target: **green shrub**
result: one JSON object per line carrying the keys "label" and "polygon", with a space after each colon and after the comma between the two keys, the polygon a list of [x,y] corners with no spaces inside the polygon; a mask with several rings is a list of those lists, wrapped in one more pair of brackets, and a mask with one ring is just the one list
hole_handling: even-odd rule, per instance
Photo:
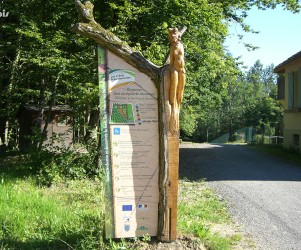
{"label": "green shrub", "polygon": [[62,137],[59,135],[54,135],[49,143],[43,146],[41,150],[31,150],[29,154],[30,160],[34,170],[37,172],[39,185],[45,185],[49,186],[53,183],[58,181],[90,178],[99,177],[100,175],[100,168],[98,165],[97,143],[95,140],[91,140],[86,147],[82,146],[77,148],[70,148],[66,146],[60,141]]}

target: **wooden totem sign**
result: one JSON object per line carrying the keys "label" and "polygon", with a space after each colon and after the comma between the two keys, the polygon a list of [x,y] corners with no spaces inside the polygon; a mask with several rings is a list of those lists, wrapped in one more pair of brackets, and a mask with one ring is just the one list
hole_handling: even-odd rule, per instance
{"label": "wooden totem sign", "polygon": [[184,51],[180,38],[186,28],[180,31],[174,28],[168,30],[168,37],[171,45],[169,59],[165,65],[161,67],[155,65],[147,60],[138,52],[133,51],[128,45],[95,21],[93,15],[93,4],[88,1],[83,3],[75,0],[81,22],[74,25],[73,30],[77,33],[92,39],[98,44],[98,66],[100,90],[102,162],[106,175],[106,226],[105,230],[107,238],[116,238],[139,237],[144,235],[157,236],[159,240],[166,241],[176,240],[178,183],[179,151],[179,115],[185,82]]}

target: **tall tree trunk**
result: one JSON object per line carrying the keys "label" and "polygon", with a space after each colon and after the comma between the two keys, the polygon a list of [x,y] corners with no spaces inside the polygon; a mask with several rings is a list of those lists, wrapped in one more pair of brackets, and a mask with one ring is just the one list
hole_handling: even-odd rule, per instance
{"label": "tall tree trunk", "polygon": [[16,50],[16,55],[14,59],[11,64],[11,70],[8,87],[7,88],[7,93],[6,98],[7,96],[7,101],[6,110],[8,118],[7,119],[6,133],[5,143],[9,145],[14,145],[16,141],[15,135],[16,136],[15,130],[14,132],[13,129],[13,125],[15,121],[15,114],[13,113],[14,107],[13,109],[12,97],[15,90],[16,89],[17,73],[18,68],[19,64],[21,51],[19,47],[17,51]]}
{"label": "tall tree trunk", "polygon": [[40,139],[40,137],[42,134],[42,125],[44,110],[45,102],[44,104],[45,98],[44,94],[45,92],[45,79],[42,79],[42,81],[40,85],[39,105],[38,116],[36,127],[38,131],[39,135],[39,136],[35,142],[34,148],[38,148]]}
{"label": "tall tree trunk", "polygon": [[84,140],[86,143],[91,139],[92,135],[92,128],[95,128],[99,123],[99,110],[92,110],[90,113],[89,122],[88,120],[88,125],[85,136],[84,135]]}
{"label": "tall tree trunk", "polygon": [[55,100],[56,94],[57,84],[60,78],[60,72],[57,77],[54,83],[52,91],[51,98],[49,103],[49,107],[47,112],[47,116],[46,118],[44,127],[42,132],[41,135],[38,147],[38,151],[40,151],[42,148],[43,143],[45,139],[46,139],[48,126],[51,119],[51,117],[52,109],[55,104]]}
{"label": "tall tree trunk", "polygon": [[[3,144],[5,145],[5,128],[7,119],[5,113],[4,115],[4,112],[0,114],[0,145]],[[3,76],[4,74],[3,69],[0,68],[0,90],[2,94],[4,90],[3,81]],[[0,110],[5,109],[5,105],[4,103],[2,104],[1,102],[0,106]],[[4,40],[3,39],[3,35],[0,31],[0,41]],[[2,65],[4,62],[3,57],[0,57],[0,61]]]}

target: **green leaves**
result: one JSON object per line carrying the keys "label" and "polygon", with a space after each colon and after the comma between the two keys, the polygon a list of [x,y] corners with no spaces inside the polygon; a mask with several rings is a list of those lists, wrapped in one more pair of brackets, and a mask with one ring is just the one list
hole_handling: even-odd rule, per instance
{"label": "green leaves", "polygon": [[[205,139],[199,131],[206,131],[207,127],[214,128],[217,133],[225,130],[221,124],[225,121],[219,118],[228,116],[220,113],[228,107],[233,114],[238,112],[235,105],[240,105],[241,101],[234,101],[232,92],[242,97],[246,94],[237,94],[239,88],[238,84],[240,71],[237,66],[237,61],[225,53],[223,43],[228,33],[228,24],[233,21],[241,24],[244,30],[248,32],[255,32],[244,21],[250,8],[257,6],[261,8],[273,8],[278,4],[294,12],[298,12],[300,8],[300,3],[293,0],[267,0],[257,1],[240,0],[236,1],[228,0],[172,0],[168,1],[158,0],[117,0],[111,1],[97,0],[93,2],[95,6],[94,18],[106,28],[112,31],[131,46],[137,49],[148,59],[158,65],[164,64],[169,51],[169,45],[167,37],[167,27],[188,27],[187,31],[183,34],[182,39],[185,49],[187,80],[181,117],[182,132],[184,136],[192,136],[196,138]],[[11,14],[7,20],[2,22],[0,28],[0,62],[1,78],[0,82],[1,90],[9,89],[14,91],[2,91],[0,108],[9,110],[12,118],[21,102],[37,103],[41,82],[46,81],[46,104],[49,98],[53,85],[60,73],[55,104],[67,103],[74,108],[79,116],[89,117],[89,111],[97,109],[97,81],[95,52],[95,44],[82,37],[77,36],[70,31],[70,27],[77,21],[77,15],[73,1],[65,1],[17,0],[13,2],[6,1],[3,5]],[[271,84],[265,83],[262,88],[255,92],[267,91],[271,97],[275,92]],[[255,49],[252,44],[245,44],[250,49]],[[15,97],[8,97],[12,92],[16,93]],[[250,72],[249,79],[254,78]]]}
{"label": "green leaves", "polygon": [[[52,1],[43,3],[39,0],[32,1],[22,1],[22,8],[15,8],[11,17],[5,25],[0,25],[0,42],[1,48],[0,52],[1,72],[0,86],[2,90],[0,108],[6,110],[6,114],[13,124],[20,104],[25,103],[38,104],[41,90],[41,83],[45,81],[44,105],[49,105],[54,99],[54,105],[59,104],[68,104],[73,107],[76,114],[80,115],[82,111],[88,112],[96,107],[97,109],[98,98],[94,91],[98,89],[95,58],[95,45],[86,39],[77,36],[69,30],[77,18],[77,14],[74,8],[73,2],[68,2]],[[8,9],[13,9],[13,5],[19,5],[16,3],[6,3]],[[93,87],[86,87],[86,82],[93,83]],[[93,96],[92,100],[88,101],[87,100]],[[5,39],[1,40],[2,34]],[[80,98],[86,101],[79,101]],[[86,90],[90,90],[88,94]]]}

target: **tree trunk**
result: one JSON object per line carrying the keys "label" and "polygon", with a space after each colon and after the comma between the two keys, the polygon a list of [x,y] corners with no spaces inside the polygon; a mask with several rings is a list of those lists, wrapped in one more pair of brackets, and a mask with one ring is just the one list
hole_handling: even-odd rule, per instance
{"label": "tree trunk", "polygon": [[[5,128],[7,120],[7,119],[6,115],[2,113],[1,115],[0,113],[0,145],[3,144],[5,145]],[[0,71],[0,90],[2,94],[4,90],[3,82],[3,78],[4,72]],[[0,104],[0,109],[5,109],[5,102],[2,104]],[[0,32],[0,41],[3,41],[3,33]],[[3,64],[3,57],[1,57],[0,60],[1,64]]]}
{"label": "tree trunk", "polygon": [[59,73],[55,81],[53,86],[52,93],[46,118],[44,127],[40,137],[40,139],[38,147],[38,151],[40,151],[42,148],[43,143],[47,135],[47,131],[49,123],[51,118],[52,108],[54,106],[55,102],[56,92],[57,84],[59,80],[60,76],[60,73]]}
{"label": "tree trunk", "polygon": [[12,100],[12,96],[16,87],[16,83],[17,71],[19,64],[21,50],[18,48],[16,55],[14,59],[11,64],[11,70],[8,87],[7,88],[7,106],[6,104],[7,120],[6,130],[5,132],[6,136],[5,140],[8,146],[9,145],[15,145],[16,141],[16,132],[12,130],[14,125],[15,119],[15,114],[13,114]]}
{"label": "tree trunk", "polygon": [[88,143],[92,136],[92,128],[98,127],[97,126],[99,123],[99,110],[92,110],[90,113],[89,119],[88,122],[88,127],[85,134],[84,139],[85,143]]}
{"label": "tree trunk", "polygon": [[[39,134],[39,138],[42,134],[42,125],[44,110],[45,102],[44,104],[45,99],[44,95],[45,89],[45,81],[43,78],[42,81],[40,85],[39,105],[38,115],[36,127]],[[38,149],[40,138],[35,139],[34,148]]]}

